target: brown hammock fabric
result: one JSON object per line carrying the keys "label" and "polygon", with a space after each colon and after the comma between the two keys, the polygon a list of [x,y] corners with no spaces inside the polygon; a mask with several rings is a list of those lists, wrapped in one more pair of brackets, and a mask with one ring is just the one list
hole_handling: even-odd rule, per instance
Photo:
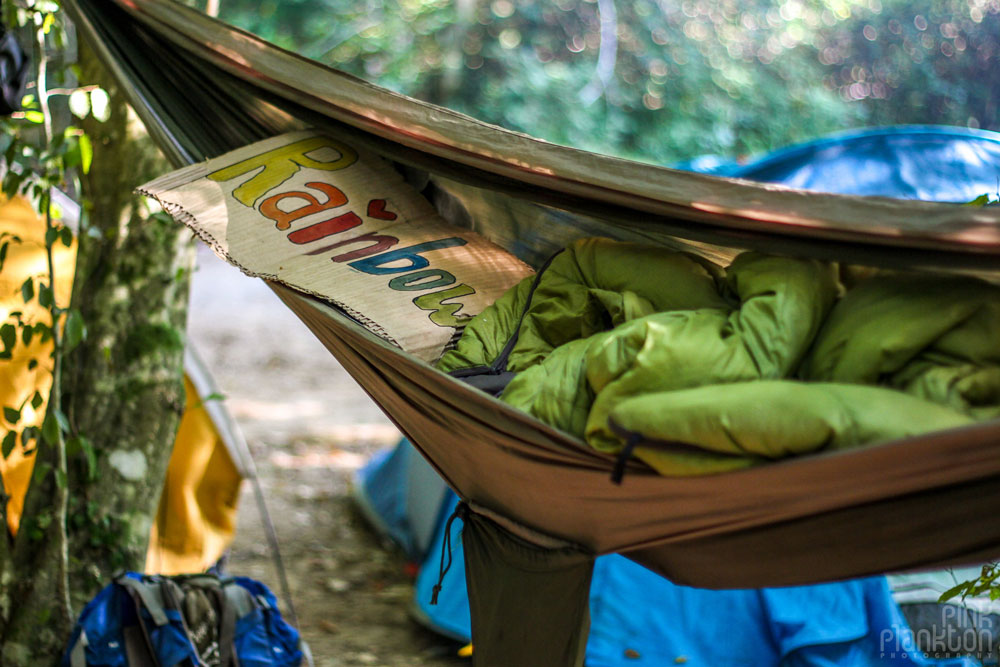
{"label": "brown hammock fabric", "polygon": [[[926,566],[978,561],[1000,552],[1000,420],[861,450],[791,460],[741,472],[698,478],[664,478],[632,463],[620,487],[609,482],[613,461],[572,438],[401,353],[323,303],[274,284],[280,297],[313,331],[461,496],[515,534],[534,531],[566,541],[594,554],[620,552],[678,582],[707,587],[742,587],[806,583]],[[523,206],[523,199],[589,215],[614,238],[627,234],[663,243],[672,238],[717,249],[755,248],[877,265],[997,275],[1000,265],[1000,211],[890,200],[816,194],[683,173],[554,146],[391,93],[299,57],[167,0],[70,1],[83,33],[93,36],[159,142],[177,164],[190,163],[267,135],[308,123],[347,136],[394,160],[487,192],[490,199]],[[542,225],[550,209],[532,204]],[[173,68],[155,66],[168,56]],[[499,221],[508,205],[494,207]]]}
{"label": "brown hammock fabric", "polygon": [[679,583],[716,589],[799,584],[925,566],[982,560],[998,552],[1000,525],[990,517],[1000,504],[1000,423],[993,422],[855,451],[816,456],[756,467],[742,472],[694,478],[665,478],[634,464],[619,487],[609,481],[614,461],[572,438],[399,352],[332,309],[280,286],[271,285],[286,304],[300,317],[463,498],[529,528],[574,543],[596,554],[620,552]]}

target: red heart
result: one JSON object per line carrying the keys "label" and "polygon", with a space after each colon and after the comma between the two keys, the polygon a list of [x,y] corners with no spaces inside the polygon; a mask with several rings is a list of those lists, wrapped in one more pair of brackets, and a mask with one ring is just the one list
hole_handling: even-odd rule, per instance
{"label": "red heart", "polygon": [[369,217],[386,220],[393,220],[397,219],[397,214],[393,212],[386,210],[386,205],[387,203],[385,199],[374,199],[369,202],[367,210],[367,214]]}

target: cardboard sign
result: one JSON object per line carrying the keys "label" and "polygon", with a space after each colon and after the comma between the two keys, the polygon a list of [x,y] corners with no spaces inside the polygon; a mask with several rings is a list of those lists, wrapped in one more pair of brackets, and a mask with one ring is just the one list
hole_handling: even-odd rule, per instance
{"label": "cardboard sign", "polygon": [[469,320],[533,270],[502,249],[470,231],[447,224],[418,192],[385,162],[341,142],[312,132],[296,132],[264,140],[203,163],[176,171],[140,187],[138,191],[157,200],[172,217],[192,228],[217,254],[250,275],[274,280],[332,302],[377,334],[426,361],[436,361],[450,340]]}

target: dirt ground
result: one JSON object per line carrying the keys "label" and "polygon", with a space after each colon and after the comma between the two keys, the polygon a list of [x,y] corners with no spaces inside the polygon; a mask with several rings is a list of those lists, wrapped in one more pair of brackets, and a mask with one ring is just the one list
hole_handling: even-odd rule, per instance
{"label": "dirt ground", "polygon": [[[390,446],[400,438],[396,429],[328,352],[260,280],[248,278],[201,246],[192,290],[188,330],[190,340],[204,358],[251,448],[278,536],[301,632],[310,645],[317,667],[352,665],[451,667],[470,664],[456,655],[460,646],[421,627],[407,613],[413,596],[412,576],[401,553],[369,530],[350,500],[351,476],[377,449]],[[227,571],[260,579],[280,595],[278,579],[249,483],[245,483],[240,505],[237,535],[227,562]]]}

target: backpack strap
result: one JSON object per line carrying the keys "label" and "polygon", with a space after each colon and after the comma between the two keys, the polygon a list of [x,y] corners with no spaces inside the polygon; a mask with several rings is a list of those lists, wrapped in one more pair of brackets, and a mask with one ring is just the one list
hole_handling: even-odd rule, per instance
{"label": "backpack strap", "polygon": [[138,624],[124,627],[122,632],[127,664],[131,667],[161,667],[160,663],[153,650],[151,642],[144,624],[140,620]]}
{"label": "backpack strap", "polygon": [[216,605],[219,610],[219,637],[220,663],[221,667],[240,667],[234,644],[235,636],[235,628],[237,617],[235,605],[231,604],[221,584],[217,582],[211,589],[216,598]]}
{"label": "backpack strap", "polygon": [[155,624],[159,627],[167,624],[169,620],[166,615],[162,595],[158,586],[152,585],[136,579],[123,575],[115,579],[115,583],[126,589],[133,598],[137,600],[137,604],[146,609]]}
{"label": "backpack strap", "polygon": [[[167,620],[161,600],[156,599],[151,589],[142,582],[123,575],[115,579],[115,583],[124,589],[133,603],[136,619],[135,625],[123,625],[122,630],[123,641],[128,667],[162,667],[152,644],[148,629],[142,618],[142,610],[145,608],[158,626],[166,624]],[[157,621],[162,618],[162,623]]]}
{"label": "backpack strap", "polygon": [[230,661],[226,662],[224,653],[222,663],[223,667],[240,667],[240,659],[236,652],[236,622],[256,609],[262,607],[248,590],[239,585],[233,577],[220,577],[219,582],[219,590],[222,597],[220,604],[223,611],[222,618],[222,624],[219,630],[219,645],[231,649]]}
{"label": "backpack strap", "polygon": [[[179,615],[182,630],[187,641],[194,649],[196,656],[197,654],[196,645],[192,637],[187,621],[183,612],[181,601],[183,597],[183,593],[181,589],[174,581],[167,577],[157,577],[159,583],[158,587],[166,607],[177,611]],[[196,663],[195,667],[199,667]]]}
{"label": "backpack strap", "polygon": [[227,604],[232,605],[235,610],[236,618],[238,620],[251,613],[258,607],[269,608],[269,605],[260,603],[260,600],[255,598],[248,590],[241,586],[232,579],[223,581],[223,590],[227,599]]}

